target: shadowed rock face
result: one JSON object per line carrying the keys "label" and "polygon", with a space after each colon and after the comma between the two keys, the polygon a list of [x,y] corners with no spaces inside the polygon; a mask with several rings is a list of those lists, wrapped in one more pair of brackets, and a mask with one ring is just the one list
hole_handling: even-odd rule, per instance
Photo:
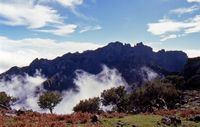
{"label": "shadowed rock face", "polygon": [[192,58],[188,59],[188,61],[184,68],[183,72],[182,73],[186,81],[185,88],[188,89],[200,89],[200,57],[195,57],[197,58]]}
{"label": "shadowed rock face", "polygon": [[166,51],[162,50],[158,52],[154,52],[151,47],[146,46],[141,43],[136,44],[133,48],[130,44],[125,44],[118,42],[112,42],[106,46],[93,51],[86,51],[82,53],[68,53],[62,56],[63,57],[58,57],[52,60],[42,59],[36,59],[28,66],[20,68],[16,67],[12,68],[6,72],[0,75],[0,78],[4,78],[9,80],[12,75],[23,75],[26,73],[32,76],[35,74],[36,70],[41,70],[41,73],[47,77],[47,79],[44,83],[45,88],[49,90],[64,90],[75,87],[73,81],[76,75],[75,74],[75,70],[79,69],[83,70],[92,74],[98,74],[102,69],[102,65],[106,65],[110,68],[116,68],[122,75],[125,80],[130,84],[136,84],[134,83],[142,84],[143,78],[140,73],[140,69],[145,66],[150,68],[160,75],[164,75],[170,72],[178,72],[182,71],[187,60],[187,56],[184,52],[180,51]]}
{"label": "shadowed rock face", "polygon": [[188,61],[184,68],[184,72],[183,73],[185,78],[188,79],[195,75],[200,75],[200,57],[195,57],[197,58],[192,58],[188,59]]}

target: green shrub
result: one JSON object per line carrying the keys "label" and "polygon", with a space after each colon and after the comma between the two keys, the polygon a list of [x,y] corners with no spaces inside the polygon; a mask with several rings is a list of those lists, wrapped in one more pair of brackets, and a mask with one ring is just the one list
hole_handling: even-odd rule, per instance
{"label": "green shrub", "polygon": [[102,104],[105,106],[107,106],[111,105],[115,108],[112,108],[119,112],[126,112],[129,104],[128,95],[124,87],[122,86],[121,86],[117,88],[112,88],[108,90],[104,90],[101,94],[101,96]]}
{"label": "green shrub", "polygon": [[16,98],[14,98],[8,95],[4,92],[0,92],[0,107],[2,108],[9,109],[12,103],[13,104],[16,100]]}
{"label": "green shrub", "polygon": [[72,109],[76,112],[82,112],[95,113],[99,111],[100,107],[100,99],[97,97],[88,99],[84,100],[82,100]]}
{"label": "green shrub", "polygon": [[[165,103],[168,108],[173,108],[175,105],[177,101],[178,103],[179,97],[179,93],[176,89],[175,86],[169,83],[165,83],[160,81],[161,80],[157,80],[153,81],[147,82],[143,86],[134,90],[131,94],[129,99],[131,104],[130,105],[133,111],[133,109],[136,109],[144,112],[146,111],[150,111],[153,109],[151,108],[155,106],[159,107],[159,102],[157,101],[163,101],[163,103]],[[164,104],[161,105],[164,106]]]}
{"label": "green shrub", "polygon": [[186,84],[184,77],[183,76],[175,75],[169,75],[168,77],[167,75],[163,81],[164,82],[168,83],[166,82],[168,82],[174,85],[176,85],[174,86],[178,89],[182,89],[185,88],[185,82]]}

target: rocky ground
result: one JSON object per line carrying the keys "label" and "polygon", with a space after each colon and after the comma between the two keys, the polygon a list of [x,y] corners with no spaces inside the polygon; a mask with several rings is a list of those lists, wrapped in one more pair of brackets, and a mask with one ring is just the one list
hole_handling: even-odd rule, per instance
{"label": "rocky ground", "polygon": [[188,91],[184,91],[183,94],[183,101],[186,103],[182,105],[181,104],[181,108],[187,108],[194,109],[200,107],[200,90],[186,90]]}

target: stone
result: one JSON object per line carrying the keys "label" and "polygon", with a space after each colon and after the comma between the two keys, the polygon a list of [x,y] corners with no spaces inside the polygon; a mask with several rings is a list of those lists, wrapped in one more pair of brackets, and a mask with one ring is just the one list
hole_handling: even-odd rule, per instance
{"label": "stone", "polygon": [[171,116],[169,117],[171,120],[171,124],[176,125],[181,125],[182,121],[180,120],[181,119],[175,116]]}
{"label": "stone", "polygon": [[169,125],[173,125],[178,126],[176,125],[181,125],[182,122],[181,119],[175,116],[169,116],[167,117],[163,117],[161,120],[162,123],[169,126]]}
{"label": "stone", "polygon": [[168,117],[163,117],[161,120],[162,123],[166,125],[171,125],[171,121],[172,122],[170,118]]}
{"label": "stone", "polygon": [[91,122],[94,123],[101,121],[100,120],[99,115],[95,115],[91,118]]}
{"label": "stone", "polygon": [[200,113],[198,116],[197,114],[194,118],[195,123],[196,122],[200,122]]}

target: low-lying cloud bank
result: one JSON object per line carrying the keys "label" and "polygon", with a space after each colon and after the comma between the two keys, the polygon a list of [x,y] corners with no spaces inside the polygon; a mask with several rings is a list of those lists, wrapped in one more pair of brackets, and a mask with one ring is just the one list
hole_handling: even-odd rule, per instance
{"label": "low-lying cloud bank", "polygon": [[19,76],[13,76],[11,80],[12,81],[8,81],[2,80],[0,82],[0,91],[4,91],[9,95],[13,97],[17,98],[17,99],[16,103],[11,107],[17,110],[23,108],[23,107],[27,109],[31,109],[35,111],[41,111],[38,106],[37,104],[38,98],[41,92],[44,91],[44,90],[41,84],[43,83],[41,82],[45,81],[45,79],[38,71],[33,77],[26,75],[25,77]]}
{"label": "low-lying cloud bank", "polygon": [[109,89],[113,87],[123,86],[127,86],[127,84],[119,72],[115,69],[109,69],[108,67],[104,66],[103,65],[103,70],[99,74],[95,75],[88,73],[82,70],[78,70],[76,73],[77,77],[74,81],[74,82],[79,89],[78,88],[78,92],[68,91],[63,92],[64,97],[62,102],[55,108],[55,112],[60,114],[65,113],[71,113],[74,106],[81,100],[100,96],[101,93],[105,90]]}
{"label": "low-lying cloud bank", "polygon": [[[78,91],[76,92],[72,90],[64,91],[62,92],[63,98],[63,99],[54,110],[55,113],[60,114],[72,113],[72,110],[75,105],[81,100],[100,96],[101,92],[102,92],[107,89],[114,87],[122,86],[126,86],[127,84],[119,72],[115,69],[109,69],[108,67],[104,66],[103,67],[103,71],[96,75],[94,75],[86,72],[82,70],[77,70],[76,73],[76,79],[74,79],[74,82],[78,88]],[[38,106],[37,104],[39,96],[44,90],[41,84],[46,79],[39,72],[32,77],[27,75],[24,77],[17,76],[13,76],[12,80],[10,81],[3,81],[5,80],[0,81],[0,90],[5,92],[10,95],[18,98],[18,100],[15,105],[12,106],[12,108],[17,109],[23,108],[23,107],[27,109],[31,109],[34,111],[42,112],[46,112],[48,111],[41,110]]]}

